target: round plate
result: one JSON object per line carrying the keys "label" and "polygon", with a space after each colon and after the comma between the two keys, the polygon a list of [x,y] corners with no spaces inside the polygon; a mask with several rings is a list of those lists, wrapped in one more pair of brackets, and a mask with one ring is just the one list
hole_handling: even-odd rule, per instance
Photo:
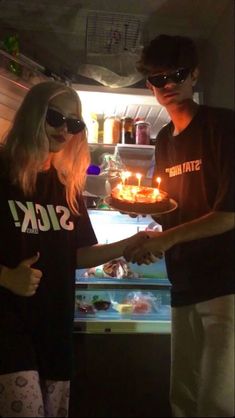
{"label": "round plate", "polygon": [[121,209],[118,207],[114,207],[116,206],[111,203],[111,198],[110,196],[106,196],[104,200],[106,204],[107,204],[111,207],[120,212],[128,214],[143,215],[160,215],[172,212],[173,211],[177,208],[178,204],[177,203],[174,199],[169,199],[170,206],[167,210],[163,211],[159,211],[149,212],[143,210],[143,212],[131,210],[129,211]]}

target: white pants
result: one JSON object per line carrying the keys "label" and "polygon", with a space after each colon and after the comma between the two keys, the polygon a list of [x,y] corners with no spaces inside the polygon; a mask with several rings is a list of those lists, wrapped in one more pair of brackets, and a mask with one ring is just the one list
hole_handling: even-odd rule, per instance
{"label": "white pants", "polygon": [[170,398],[173,416],[178,417],[234,417],[234,411],[234,299],[234,295],[229,295],[192,305],[182,307],[172,308],[172,348],[171,381]]}
{"label": "white pants", "polygon": [[70,381],[63,381],[39,380],[38,371],[25,371],[0,375],[0,416],[5,417],[68,417],[69,399],[69,395]]}

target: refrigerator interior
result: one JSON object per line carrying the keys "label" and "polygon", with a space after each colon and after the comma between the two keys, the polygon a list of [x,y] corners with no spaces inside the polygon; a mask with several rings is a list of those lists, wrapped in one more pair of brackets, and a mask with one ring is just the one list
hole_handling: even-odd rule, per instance
{"label": "refrigerator interior", "polygon": [[[161,231],[162,229],[161,225],[153,220],[150,215],[144,216],[139,215],[134,218],[126,214],[123,214],[115,210],[103,210],[89,209],[89,216],[96,235],[97,239],[100,244],[107,244],[127,238],[141,231],[147,230],[154,230]],[[100,281],[100,280],[115,284],[125,280],[125,284],[137,285],[144,284],[149,285],[154,284],[159,285],[164,284],[169,285],[164,257],[156,262],[149,265],[140,265],[129,263],[125,263],[125,259],[121,258],[118,260],[123,260],[123,267],[121,262],[116,270],[119,274],[118,276],[110,275],[106,275],[103,266],[97,266],[93,268],[76,270],[76,282],[90,283]],[[128,264],[128,275],[123,275],[122,271],[126,266]]]}
{"label": "refrigerator interior", "polygon": [[[87,269],[76,270],[75,317],[75,322],[77,330],[89,332],[157,332],[170,332],[170,296],[169,292],[170,284],[168,280],[164,258],[150,265],[139,265],[127,262],[122,258],[118,258],[102,265]],[[139,216],[133,218],[113,210],[89,210],[89,215],[99,243],[109,243],[123,239],[147,229],[161,230],[161,225],[157,223],[149,216]]]}

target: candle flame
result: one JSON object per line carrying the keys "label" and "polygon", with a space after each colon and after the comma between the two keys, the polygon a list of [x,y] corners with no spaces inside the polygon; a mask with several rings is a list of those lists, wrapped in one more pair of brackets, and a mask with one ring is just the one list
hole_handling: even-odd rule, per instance
{"label": "candle flame", "polygon": [[157,184],[157,189],[159,189],[160,188],[161,178],[159,177],[156,178]]}

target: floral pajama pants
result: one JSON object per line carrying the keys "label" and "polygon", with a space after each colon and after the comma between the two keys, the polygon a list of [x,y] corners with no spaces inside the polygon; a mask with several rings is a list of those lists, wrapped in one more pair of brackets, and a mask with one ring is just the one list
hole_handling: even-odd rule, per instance
{"label": "floral pajama pants", "polygon": [[39,372],[31,370],[33,371],[25,371],[0,375],[0,416],[5,417],[68,417],[69,402],[70,382],[64,381],[40,380],[38,373]]}

